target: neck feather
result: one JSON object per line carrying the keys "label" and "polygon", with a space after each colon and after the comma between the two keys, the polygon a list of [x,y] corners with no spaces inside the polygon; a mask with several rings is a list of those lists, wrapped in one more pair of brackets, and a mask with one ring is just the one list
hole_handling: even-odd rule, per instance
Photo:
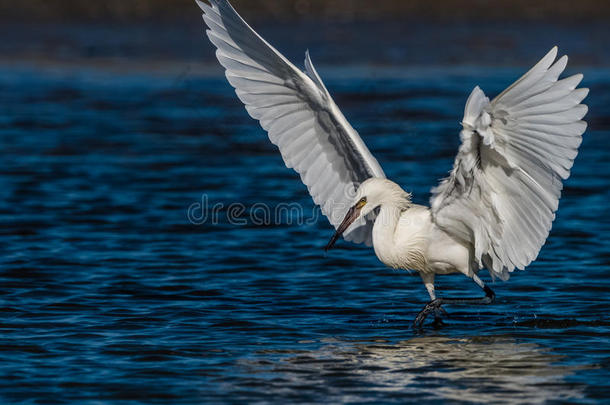
{"label": "neck feather", "polygon": [[395,258],[393,253],[394,251],[395,234],[397,225],[404,210],[400,208],[397,204],[387,203],[389,204],[382,204],[380,208],[379,214],[375,220],[372,233],[373,235],[373,243],[376,254],[381,261],[387,265],[394,267]]}
{"label": "neck feather", "polygon": [[383,191],[379,199],[379,214],[375,221],[373,233],[374,244],[377,246],[382,245],[389,246],[393,243],[395,231],[401,215],[406,210],[411,206],[411,196],[395,183],[386,179],[382,179],[383,184],[381,188]]}
{"label": "neck feather", "polygon": [[388,180],[385,180],[386,185],[385,185],[383,194],[380,205],[383,209],[384,206],[397,208],[401,211],[408,209],[411,205],[411,195],[403,190],[400,186]]}

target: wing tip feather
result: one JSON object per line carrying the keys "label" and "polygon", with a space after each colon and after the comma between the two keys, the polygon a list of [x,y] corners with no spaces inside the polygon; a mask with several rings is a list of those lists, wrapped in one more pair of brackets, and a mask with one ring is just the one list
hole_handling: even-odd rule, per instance
{"label": "wing tip feather", "polygon": [[[580,101],[579,102],[583,101],[589,94],[590,93],[590,89],[588,88],[577,88],[579,89],[574,90],[579,92],[582,94],[579,94]],[[580,98],[581,97],[583,98]]]}
{"label": "wing tip feather", "polygon": [[584,76],[582,73],[578,73],[563,79],[561,80],[564,81],[570,82],[570,85],[570,86],[572,90],[576,89],[579,84],[583,81]]}
{"label": "wing tip feather", "polygon": [[212,4],[208,4],[201,0],[195,0],[195,2],[204,13],[207,14],[212,10],[213,10],[213,0],[208,0]]}
{"label": "wing tip feather", "polygon": [[589,110],[589,109],[588,105],[584,104],[579,104],[579,106],[583,106],[581,108],[583,113],[582,117],[578,120],[580,121],[583,118],[585,117]]}
{"label": "wing tip feather", "polygon": [[553,67],[557,66],[561,66],[560,71],[560,73],[564,71],[567,66],[569,59],[568,55],[563,55],[553,63]]}
{"label": "wing tip feather", "polygon": [[551,48],[551,50],[540,60],[539,65],[543,65],[545,70],[549,68],[557,58],[558,52],[558,46],[556,45]]}

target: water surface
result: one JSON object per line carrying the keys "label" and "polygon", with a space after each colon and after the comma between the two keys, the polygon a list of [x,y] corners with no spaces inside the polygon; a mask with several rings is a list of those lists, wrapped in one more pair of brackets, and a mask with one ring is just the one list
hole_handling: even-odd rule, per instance
{"label": "water surface", "polygon": [[[584,85],[591,88],[589,126],[552,231],[537,261],[505,282],[490,283],[498,298],[494,305],[482,307],[447,306],[446,326],[415,332],[409,326],[428,296],[417,274],[385,268],[368,248],[341,243],[326,255],[322,249],[333,230],[318,212],[296,174],[285,168],[277,151],[246,113],[221,75],[167,75],[80,69],[63,70],[7,66],[0,71],[0,395],[4,402],[45,403],[93,403],[310,402],[389,403],[449,401],[494,403],[547,402],[603,403],[610,394],[609,304],[610,272],[608,201],[610,113],[610,75],[607,70],[587,68]],[[459,124],[467,96],[477,83],[492,96],[512,82],[524,68],[446,67],[375,68],[352,65],[319,68],[336,100],[389,175],[414,195],[415,202],[427,203],[430,188],[450,169],[458,144]],[[273,208],[295,201],[304,211],[262,225],[248,215],[261,202]],[[443,296],[479,294],[475,285],[461,275],[437,277],[438,292]],[[189,220],[189,211],[204,202],[217,213],[195,223]],[[230,204],[245,204],[244,225],[230,224]]]}

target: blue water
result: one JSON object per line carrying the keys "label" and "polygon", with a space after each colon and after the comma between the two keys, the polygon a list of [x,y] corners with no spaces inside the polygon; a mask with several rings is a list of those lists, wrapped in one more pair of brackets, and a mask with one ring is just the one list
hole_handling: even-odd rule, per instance
{"label": "blue water", "polygon": [[[415,332],[409,325],[428,297],[418,275],[383,267],[368,248],[341,243],[326,255],[322,249],[333,230],[315,208],[297,175],[284,167],[278,152],[245,112],[221,74],[170,76],[133,72],[5,66],[0,71],[0,392],[2,402],[45,403],[238,403],[242,402],[373,403],[436,402],[532,403],[555,402],[604,403],[610,395],[610,220],[606,212],[610,198],[610,72],[585,66],[585,86],[591,87],[589,128],[563,197],[553,230],[537,261],[505,282],[490,283],[499,298],[491,307],[447,306],[446,326]],[[427,203],[430,188],[450,169],[458,144],[459,124],[467,96],[477,83],[492,96],[512,82],[525,68],[456,67],[388,69],[355,65],[320,68],[337,102],[392,179],[404,186],[418,203]],[[442,296],[481,294],[469,279],[457,275],[437,277],[437,287]],[[258,221],[252,216],[264,203],[272,209],[292,201],[304,208],[273,221]],[[228,206],[241,203],[246,211],[236,216]],[[246,224],[230,224],[237,218]]]}

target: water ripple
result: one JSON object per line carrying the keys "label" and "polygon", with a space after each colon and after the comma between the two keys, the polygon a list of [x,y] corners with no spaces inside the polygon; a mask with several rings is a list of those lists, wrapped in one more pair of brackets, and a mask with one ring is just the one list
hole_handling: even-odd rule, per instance
{"label": "water ripple", "polygon": [[[447,327],[415,333],[409,323],[428,297],[418,275],[384,268],[369,249],[342,244],[327,256],[321,249],[332,231],[323,218],[308,224],[291,223],[233,226],[227,218],[228,206],[236,201],[250,207],[261,201],[273,207],[293,201],[313,212],[313,204],[296,175],[285,168],[277,151],[251,121],[222,77],[142,80],[133,76],[76,77],[0,70],[0,99],[5,110],[0,115],[0,243],[4,252],[0,257],[0,395],[6,401],[33,403],[127,402],[132,403],[264,402],[482,402],[486,403],[601,402],[610,395],[608,350],[610,273],[608,201],[610,171],[608,154],[610,77],[607,72],[591,71],[590,126],[564,195],[552,233],[537,262],[505,283],[494,283],[498,302],[486,308],[448,307]],[[353,73],[328,83],[345,113],[379,159],[388,175],[413,192],[417,202],[426,203],[430,187],[450,169],[457,144],[461,109],[477,73],[460,68],[459,75],[449,69],[424,87],[417,75],[395,78]],[[214,204],[223,204],[216,220],[197,225],[188,221],[187,209],[204,195]],[[438,287],[441,295],[467,295],[477,290],[461,276],[438,277]],[[484,76],[487,88],[500,89],[514,78],[512,70]]]}

